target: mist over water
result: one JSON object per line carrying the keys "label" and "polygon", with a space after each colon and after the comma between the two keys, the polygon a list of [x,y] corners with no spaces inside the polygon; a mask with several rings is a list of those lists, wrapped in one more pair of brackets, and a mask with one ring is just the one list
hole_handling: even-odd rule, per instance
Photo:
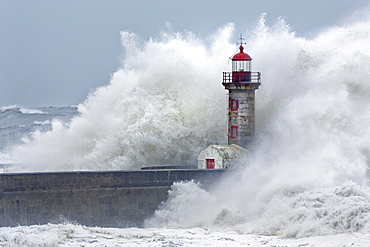
{"label": "mist over water", "polygon": [[221,84],[221,72],[228,69],[228,58],[236,48],[228,42],[232,33],[233,25],[229,24],[222,29],[210,39],[211,47],[207,46],[191,34],[164,33],[160,41],[150,40],[144,44],[138,44],[139,38],[132,33],[122,32],[122,43],[126,50],[126,55],[119,70],[113,74],[110,84],[97,89],[86,101],[79,106],[80,116],[76,117],[67,127],[56,121],[53,122],[53,130],[45,133],[37,132],[33,134],[33,138],[25,145],[16,147],[12,154],[14,162],[21,165],[13,169],[37,171],[64,170],[82,170],[139,169],[143,166],[168,165],[196,165],[199,152],[210,143],[223,143],[226,139],[226,93]]}
{"label": "mist over water", "polygon": [[[242,233],[251,233],[297,237],[357,231],[370,231],[370,190],[368,178],[370,151],[370,41],[370,20],[366,19],[340,27],[331,28],[310,40],[297,36],[283,20],[278,20],[273,27],[266,26],[263,17],[246,42],[245,50],[253,59],[253,71],[262,71],[262,85],[256,93],[256,141],[251,149],[252,157],[242,163],[227,177],[213,185],[209,191],[192,182],[175,184],[169,194],[169,198],[147,222],[147,227],[211,227],[236,230]],[[202,41],[190,33],[183,34],[167,32],[163,34],[161,40],[150,40],[144,44],[132,33],[122,32],[122,43],[127,51],[121,67],[112,77],[110,84],[95,91],[79,108],[80,114],[67,126],[54,120],[52,130],[46,133],[38,132],[24,145],[16,147],[10,155],[16,165],[9,170],[20,171],[138,169],[143,166],[154,165],[195,165],[197,156],[202,148],[214,143],[225,144],[226,134],[226,93],[221,83],[221,71],[230,71],[231,67],[227,60],[237,48],[232,39],[233,25],[229,24],[219,30],[210,40]]]}
{"label": "mist over water", "polygon": [[[193,183],[183,183],[175,184],[170,192],[168,201],[159,208],[153,218],[148,220],[147,226],[191,227],[202,226],[237,230],[242,233],[251,233],[283,236],[288,237],[300,237],[358,231],[370,232],[370,190],[368,180],[370,137],[370,25],[369,19],[342,27],[331,28],[311,40],[297,37],[281,19],[274,27],[267,27],[262,18],[253,38],[247,46],[248,53],[253,57],[255,71],[262,71],[262,84],[256,95],[257,134],[255,144],[251,151],[253,155],[250,160],[241,163],[234,174],[217,183],[207,194],[200,186]],[[185,205],[197,205],[194,210]]]}

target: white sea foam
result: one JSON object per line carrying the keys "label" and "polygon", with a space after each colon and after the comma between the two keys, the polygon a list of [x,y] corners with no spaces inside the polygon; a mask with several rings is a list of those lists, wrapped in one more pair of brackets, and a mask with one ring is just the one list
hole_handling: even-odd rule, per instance
{"label": "white sea foam", "polygon": [[6,106],[0,107],[0,111],[13,110],[15,110],[21,112],[23,114],[45,114],[45,113],[39,110],[35,109],[31,109],[17,106],[18,105],[13,105],[11,106]]}
{"label": "white sea foam", "polygon": [[295,239],[289,239],[279,238],[275,236],[264,236],[248,234],[239,234],[234,231],[217,230],[206,228],[174,229],[152,228],[148,229],[128,228],[124,229],[88,227],[70,224],[49,225],[24,227],[0,228],[0,245],[9,247],[22,246],[26,247],[31,246],[35,247],[42,246],[69,246],[73,247],[88,246],[103,246],[110,247],[123,246],[132,247],[145,246],[152,247],[175,246],[245,246],[264,247],[268,246],[283,247],[336,247],[340,246],[347,247],[361,247],[368,246],[370,239],[370,234],[354,233],[340,234],[333,236],[323,236]]}
{"label": "white sea foam", "polygon": [[[266,26],[262,18],[245,50],[253,57],[253,70],[262,72],[263,83],[256,94],[256,142],[251,151],[252,159],[241,163],[235,172],[223,181],[219,181],[206,191],[193,182],[175,184],[169,195],[169,200],[158,209],[155,216],[147,221],[147,225],[153,227],[209,227],[213,229],[228,229],[242,233],[276,235],[291,237],[344,233],[356,231],[369,232],[369,188],[368,174],[370,151],[370,21],[366,19],[341,27],[329,29],[311,40],[297,37],[281,19],[272,27]],[[127,52],[121,68],[113,75],[109,86],[100,88],[79,106],[80,116],[75,118],[67,127],[57,121],[53,121],[53,130],[46,133],[36,132],[25,145],[17,147],[12,154],[12,159],[26,170],[137,169],[146,165],[196,164],[196,157],[201,149],[211,143],[223,143],[226,132],[226,94],[221,84],[221,72],[230,70],[227,59],[235,49],[230,39],[233,28],[231,24],[221,29],[213,38],[212,44],[208,46],[191,34],[163,34],[162,40],[151,40],[141,46],[134,34],[122,32],[122,42]]]}
{"label": "white sea foam", "polygon": [[5,153],[1,153],[0,151],[0,164],[11,164],[12,162],[8,154]]}
{"label": "white sea foam", "polygon": [[12,110],[16,109],[20,108],[19,107],[15,105],[10,105],[12,106],[4,106],[0,107],[0,111]]}
{"label": "white sea foam", "polygon": [[34,124],[37,125],[51,125],[52,122],[49,120],[44,121],[40,122],[42,121],[34,121]]}
{"label": "white sea foam", "polygon": [[45,113],[39,110],[33,109],[24,108],[20,108],[19,111],[24,114],[45,114]]}

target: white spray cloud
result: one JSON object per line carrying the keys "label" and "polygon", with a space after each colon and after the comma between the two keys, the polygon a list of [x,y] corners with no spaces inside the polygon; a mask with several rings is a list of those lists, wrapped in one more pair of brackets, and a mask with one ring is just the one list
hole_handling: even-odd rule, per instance
{"label": "white spray cloud", "polygon": [[[253,157],[228,178],[215,184],[208,193],[193,183],[175,184],[167,202],[160,207],[153,218],[147,221],[148,226],[194,227],[200,226],[230,228],[245,233],[274,234],[290,237],[296,237],[363,230],[369,232],[369,196],[368,173],[370,153],[370,50],[368,45],[370,40],[370,21],[366,19],[346,26],[329,29],[312,40],[297,37],[281,19],[272,27],[265,26],[263,16],[245,50],[253,57],[253,70],[262,72],[262,84],[256,95],[256,143],[252,151]],[[22,166],[24,170],[30,170],[137,169],[145,165],[195,164],[196,157],[201,149],[211,143],[223,143],[226,132],[225,103],[225,91],[221,84],[221,72],[230,70],[227,59],[236,48],[229,41],[233,28],[230,23],[214,35],[212,45],[208,47],[191,34],[164,33],[161,41],[151,40],[141,47],[134,34],[122,32],[122,42],[127,52],[122,67],[113,76],[109,85],[98,89],[78,108],[82,115],[77,117],[67,126],[54,122],[52,131],[45,133],[36,132],[31,140],[14,150],[11,158]]]}
{"label": "white spray cloud", "polygon": [[[368,45],[370,41],[370,19],[341,27],[330,29],[311,40],[297,37],[281,19],[272,27],[265,26],[263,16],[255,32],[255,36],[249,43],[246,49],[254,59],[253,70],[262,72],[262,85],[256,93],[256,142],[252,151],[253,157],[240,167],[224,181],[219,181],[207,195],[219,204],[213,207],[203,222],[203,226],[228,228],[245,233],[251,233],[297,237],[356,231],[360,230],[369,231],[370,209],[370,191],[368,180],[370,137],[370,50]],[[167,204],[162,206],[148,223],[163,226],[182,225],[187,227],[202,225],[198,220],[204,218],[201,212],[193,211],[194,216],[198,214],[200,218],[192,222],[193,217],[181,218],[182,212],[191,213],[181,207],[181,211],[173,210],[170,204],[187,196],[184,192],[176,194],[176,189]],[[163,217],[168,209],[172,210],[168,217]]]}
{"label": "white spray cloud", "polygon": [[141,46],[133,33],[121,32],[122,42],[126,52],[121,68],[113,74],[110,85],[96,89],[79,108],[81,114],[66,126],[54,120],[52,130],[46,133],[35,132],[30,140],[26,140],[25,145],[16,147],[12,154],[12,159],[19,166],[14,166],[13,170],[43,171],[64,170],[85,170],[138,169],[143,166],[162,165],[196,165],[196,158],[201,149],[211,143],[219,143],[225,141],[226,118],[225,114],[226,102],[226,93],[220,84],[222,71],[228,68],[227,59],[234,47],[228,43],[233,30],[233,24],[228,24],[212,37],[211,48],[205,45],[191,33],[163,33],[161,41],[152,39]]}

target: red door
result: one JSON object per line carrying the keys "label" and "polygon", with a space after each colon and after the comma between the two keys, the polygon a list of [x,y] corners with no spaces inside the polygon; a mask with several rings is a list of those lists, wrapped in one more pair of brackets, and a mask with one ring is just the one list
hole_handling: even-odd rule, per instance
{"label": "red door", "polygon": [[214,169],[215,167],[215,163],[214,159],[206,159],[206,168],[209,169]]}

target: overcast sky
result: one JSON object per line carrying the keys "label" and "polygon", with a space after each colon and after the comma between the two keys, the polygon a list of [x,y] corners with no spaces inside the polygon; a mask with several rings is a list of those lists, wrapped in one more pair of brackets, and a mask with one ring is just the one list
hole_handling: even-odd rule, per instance
{"label": "overcast sky", "polygon": [[57,106],[76,105],[83,102],[88,94],[96,88],[108,84],[111,76],[120,65],[119,58],[124,52],[120,44],[120,31],[127,30],[135,33],[145,40],[151,37],[158,37],[161,30],[165,29],[165,22],[171,23],[173,31],[191,31],[201,37],[206,37],[230,21],[235,24],[236,36],[254,27],[262,13],[266,12],[267,24],[273,24],[279,16],[284,17],[293,30],[300,36],[310,38],[326,28],[337,25],[341,25],[358,11],[369,8],[370,0],[257,0],[205,0],[190,0],[186,1],[166,0],[100,0],[67,0],[63,1],[53,0],[0,0],[0,106],[18,105],[23,106]]}

